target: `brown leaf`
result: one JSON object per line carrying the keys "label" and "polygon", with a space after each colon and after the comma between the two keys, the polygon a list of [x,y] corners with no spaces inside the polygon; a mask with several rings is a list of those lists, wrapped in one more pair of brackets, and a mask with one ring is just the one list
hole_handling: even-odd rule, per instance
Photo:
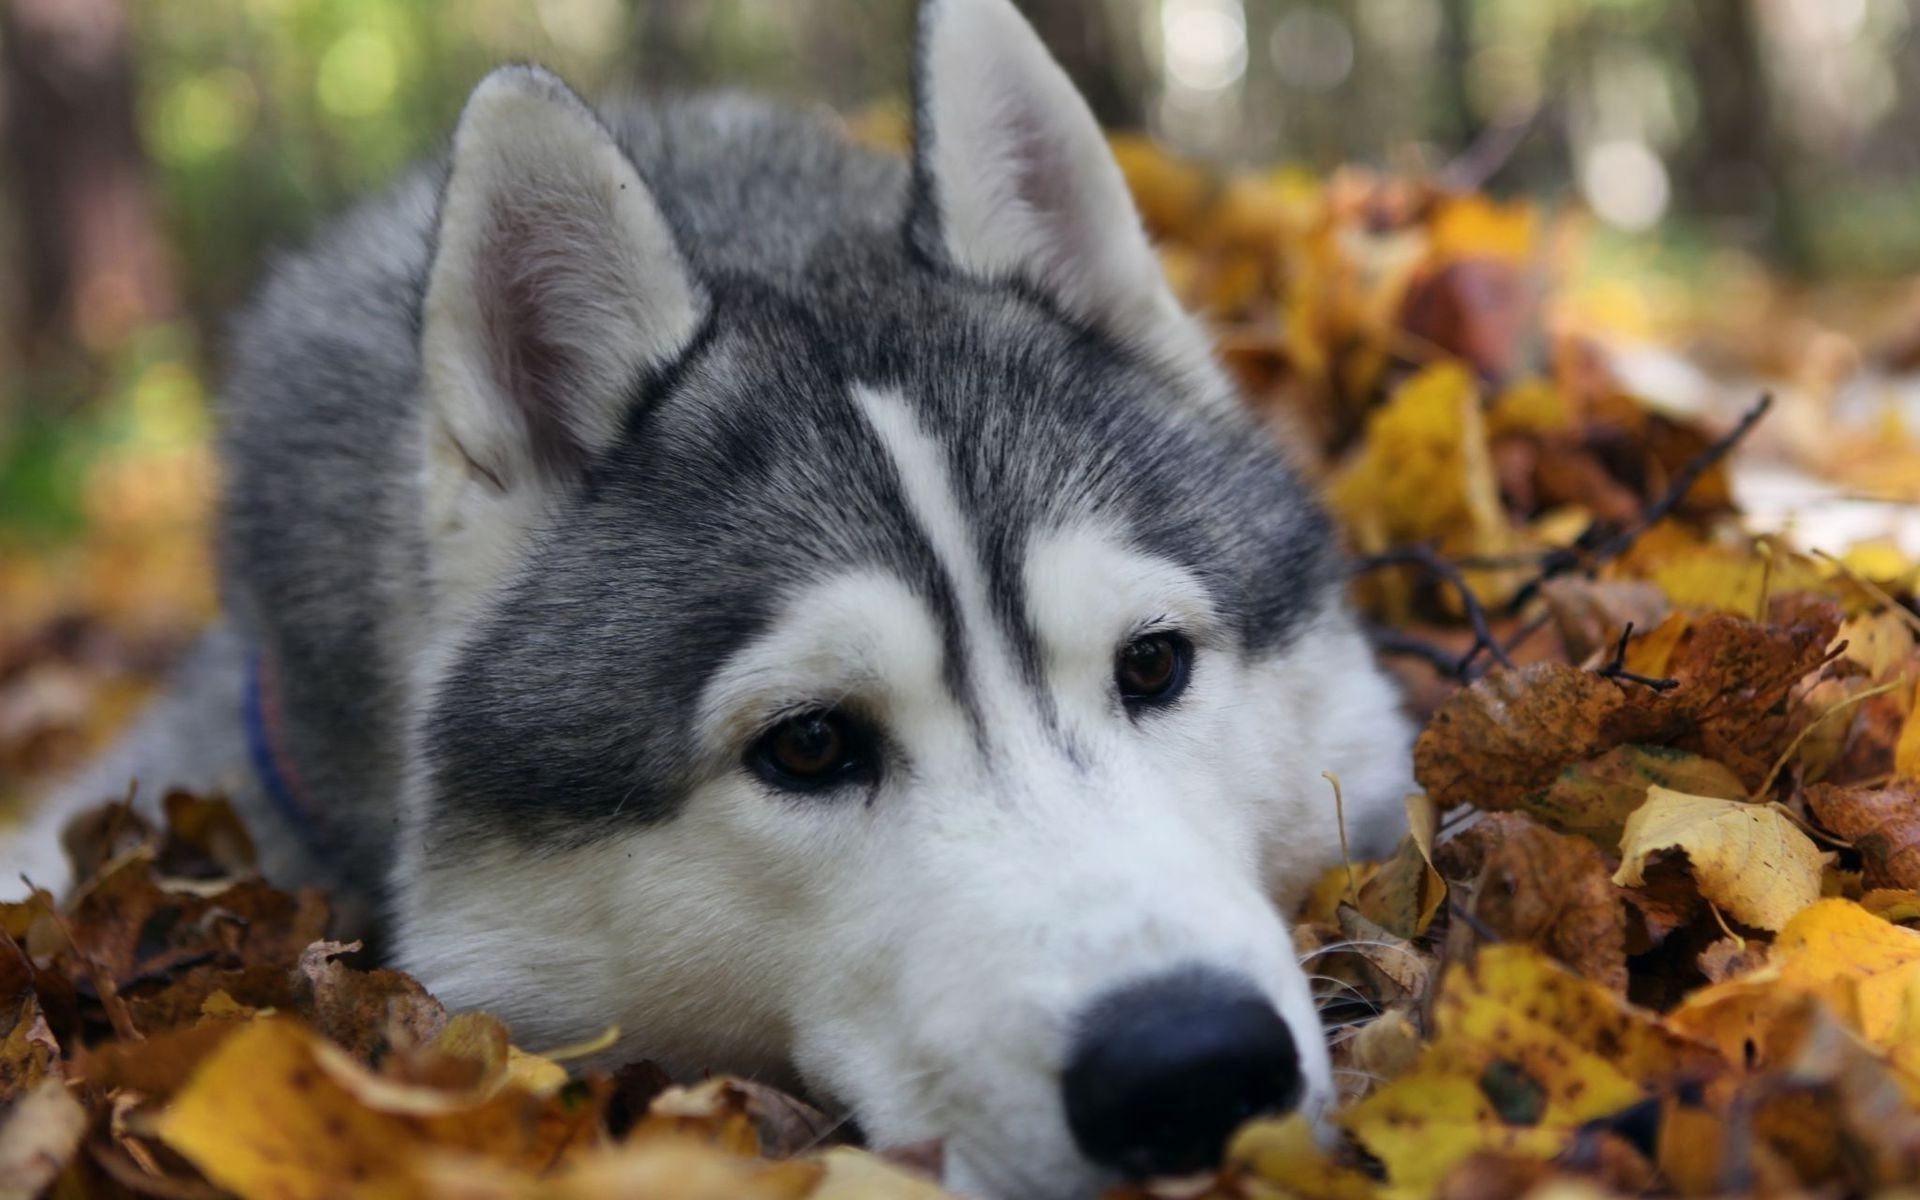
{"label": "brown leaf", "polygon": [[1702,973],[1710,982],[1717,983],[1758,969],[1767,962],[1768,946],[1764,942],[1732,937],[1723,937],[1709,945],[1698,957],[1698,964]]}
{"label": "brown leaf", "polygon": [[1668,745],[1695,752],[1726,765],[1749,787],[1760,783],[1783,741],[1784,713],[1775,713],[1789,686],[1820,663],[1839,623],[1839,611],[1831,602],[1790,598],[1775,601],[1775,624],[1766,626],[1724,613],[1708,614],[1683,629],[1673,647],[1668,672],[1678,685],[1663,693],[1568,666],[1546,663],[1491,674],[1456,694],[1439,711],[1415,743],[1415,776],[1443,810],[1469,802],[1491,810],[1518,809],[1531,794],[1549,788],[1567,764],[1586,761],[1627,743]]}
{"label": "brown leaf", "polygon": [[1518,813],[1490,813],[1438,849],[1442,873],[1450,879],[1471,880],[1470,912],[1502,939],[1535,946],[1580,974],[1622,995],[1626,988],[1626,918],[1618,892],[1610,881],[1607,862],[1590,841],[1555,832]]}
{"label": "brown leaf", "polygon": [[1489,811],[1520,808],[1529,796],[1550,786],[1567,764],[1589,760],[1622,743],[1648,740],[1663,741],[1668,726],[1641,697],[1631,696],[1624,686],[1587,671],[1557,663],[1540,663],[1513,671],[1497,671],[1455,694],[1437,713],[1415,743],[1415,776],[1442,810],[1471,803]]}
{"label": "brown leaf", "polygon": [[1592,580],[1577,576],[1566,576],[1546,582],[1540,589],[1571,660],[1578,663],[1610,650],[1628,623],[1643,632],[1655,628],[1665,616],[1670,605],[1661,590],[1650,582],[1627,580]]}
{"label": "brown leaf", "polygon": [[1446,896],[1445,882],[1433,866],[1431,855],[1438,821],[1432,805],[1417,794],[1408,800],[1409,832],[1393,856],[1360,887],[1358,906],[1361,915],[1400,938],[1411,939],[1425,933]]}
{"label": "brown leaf", "polygon": [[166,817],[166,833],[156,857],[156,868],[164,875],[194,879],[232,878],[252,873],[257,859],[253,841],[229,803],[223,798],[204,798],[179,790],[168,793],[162,801]]}
{"label": "brown leaf", "polygon": [[1860,855],[1869,888],[1920,890],[1920,781],[1897,781],[1881,789],[1846,788],[1820,783],[1806,789],[1805,802],[1825,829],[1851,843]]}
{"label": "brown leaf", "polygon": [[35,988],[32,964],[12,938],[0,931],[0,1028],[6,1032],[0,1038],[0,1107],[10,1103],[48,1080],[57,1081],[62,1078],[61,1052],[43,1014]]}
{"label": "brown leaf", "polygon": [[430,1044],[446,1027],[447,1015],[443,1007],[415,980],[397,971],[382,969],[362,972],[337,961],[340,955],[360,950],[360,943],[315,942],[301,955],[295,981],[306,981],[300,1008],[320,1033],[365,1063],[377,1062],[393,1048]]}
{"label": "brown leaf", "polygon": [[1610,850],[1617,847],[1628,817],[1645,802],[1648,787],[1657,785],[1679,791],[1731,799],[1745,796],[1745,786],[1725,766],[1692,753],[1667,746],[1620,745],[1589,761],[1567,765],[1550,786],[1527,796],[1520,809],[1560,832],[1582,835]]}

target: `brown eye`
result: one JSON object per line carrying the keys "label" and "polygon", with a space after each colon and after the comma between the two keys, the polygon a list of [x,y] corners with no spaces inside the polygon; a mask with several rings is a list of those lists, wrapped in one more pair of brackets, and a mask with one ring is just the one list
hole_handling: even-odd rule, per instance
{"label": "brown eye", "polygon": [[831,711],[811,711],[787,718],[766,732],[749,749],[746,761],[764,779],[781,788],[798,791],[823,789],[871,775],[873,766],[870,741],[860,727],[842,713]]}
{"label": "brown eye", "polygon": [[1183,637],[1168,631],[1141,636],[1123,647],[1116,662],[1116,683],[1123,702],[1130,707],[1154,706],[1169,703],[1183,690],[1189,673],[1191,646]]}

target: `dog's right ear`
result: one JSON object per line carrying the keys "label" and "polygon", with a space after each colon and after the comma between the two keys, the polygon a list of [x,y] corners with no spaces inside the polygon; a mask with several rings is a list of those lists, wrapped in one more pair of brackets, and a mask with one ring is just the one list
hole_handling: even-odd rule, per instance
{"label": "dog's right ear", "polygon": [[555,76],[535,66],[496,69],[475,88],[460,119],[440,210],[435,253],[426,295],[421,345],[430,533],[481,544],[435,548],[442,577],[472,573],[459,559],[496,557],[503,518],[530,517],[557,488],[564,490],[619,433],[635,389],[648,371],[668,365],[683,351],[701,324],[706,304],[650,191],[596,115]]}

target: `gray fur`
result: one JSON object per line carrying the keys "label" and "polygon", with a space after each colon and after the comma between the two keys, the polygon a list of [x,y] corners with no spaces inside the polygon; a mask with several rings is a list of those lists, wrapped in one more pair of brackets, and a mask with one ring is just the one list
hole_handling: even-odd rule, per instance
{"label": "gray fur", "polygon": [[[685,729],[704,679],[761,624],[775,597],[835,564],[882,564],[902,573],[946,613],[954,650],[965,652],[939,570],[901,504],[888,462],[846,397],[853,381],[899,385],[946,447],[980,530],[1002,621],[1031,657],[1015,587],[1024,532],[1077,511],[1119,517],[1145,547],[1196,570],[1227,603],[1248,650],[1270,650],[1322,601],[1337,572],[1327,525],[1255,422],[1189,409],[1166,377],[1094,331],[1075,327],[1025,287],[961,278],[916,252],[904,233],[908,174],[901,161],[853,146],[828,121],[735,97],[658,107],[627,103],[603,114],[659,200],[714,304],[707,331],[672,373],[636,381],[627,437],[595,464],[567,516],[546,533],[457,667],[427,727],[438,792],[437,839],[509,832],[531,843],[592,838],[610,822],[662,819],[694,778]],[[386,636],[420,588],[415,402],[419,303],[431,252],[433,166],[282,261],[238,327],[226,417],[225,584],[238,627],[281,665],[287,745],[355,883],[377,881],[393,838],[403,694]]]}

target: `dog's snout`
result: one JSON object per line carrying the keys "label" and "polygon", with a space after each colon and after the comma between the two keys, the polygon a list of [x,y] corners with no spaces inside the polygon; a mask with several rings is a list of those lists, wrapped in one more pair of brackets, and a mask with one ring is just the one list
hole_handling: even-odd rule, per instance
{"label": "dog's snout", "polygon": [[1086,1157],[1131,1177],[1190,1173],[1216,1164],[1234,1128],[1251,1116],[1288,1111],[1298,1103],[1303,1087],[1298,1050],[1288,1026],[1270,1002],[1247,982],[1221,974],[1194,970],[1134,984],[1102,997],[1086,1010],[1077,1027],[1062,1080],[1067,1124]]}

